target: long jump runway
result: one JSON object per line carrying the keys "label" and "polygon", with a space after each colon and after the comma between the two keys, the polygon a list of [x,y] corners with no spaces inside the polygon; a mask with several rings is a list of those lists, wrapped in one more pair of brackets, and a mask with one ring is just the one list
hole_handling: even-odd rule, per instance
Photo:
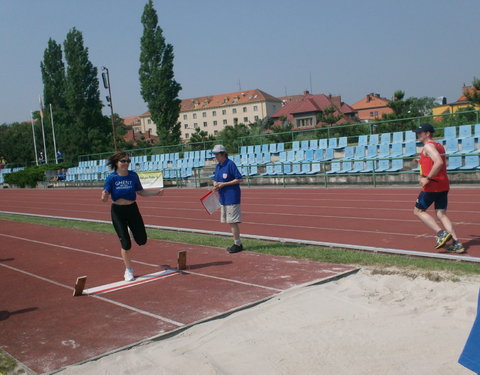
{"label": "long jump runway", "polygon": [[[395,249],[413,254],[427,253],[434,254],[440,251],[433,249],[434,235],[412,214],[419,188],[358,188],[332,189],[316,188],[294,189],[253,189],[243,188],[242,193],[242,208],[243,222],[241,228],[243,234],[319,242],[336,247],[348,246],[356,248]],[[0,190],[0,211],[102,220],[110,220],[109,205],[100,201],[100,189],[57,189],[53,190]],[[139,205],[146,224],[174,228],[226,232],[229,227],[219,223],[218,215],[208,215],[200,204],[199,199],[206,190],[184,189],[166,189],[163,197],[139,198]],[[480,259],[480,188],[458,188],[454,186],[450,191],[448,214],[456,227],[457,234],[469,253],[459,257]]]}
{"label": "long jump runway", "polygon": [[[123,277],[123,262],[120,257],[118,238],[114,235],[0,220],[0,325],[1,329],[0,346],[36,373],[50,373],[69,365],[90,359],[141,342],[152,340],[203,321],[258,303],[291,288],[323,282],[355,272],[355,267],[329,264],[249,253],[229,254],[223,249],[154,240],[132,250],[137,279],[131,283],[118,283]],[[72,297],[73,286],[77,276],[87,275],[86,295]],[[187,250],[187,271],[175,270],[179,250]],[[56,206],[61,207],[65,204],[57,201]]]}

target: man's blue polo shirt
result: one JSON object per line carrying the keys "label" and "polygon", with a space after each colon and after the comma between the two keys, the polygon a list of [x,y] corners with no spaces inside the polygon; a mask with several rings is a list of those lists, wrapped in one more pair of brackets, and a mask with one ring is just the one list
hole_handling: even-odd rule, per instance
{"label": "man's blue polo shirt", "polygon": [[[234,162],[228,158],[222,163],[217,164],[214,175],[214,182],[229,182],[236,179],[242,179],[243,177]],[[218,191],[221,205],[227,205],[240,204],[241,196],[241,192],[239,184],[231,185],[222,188]]]}

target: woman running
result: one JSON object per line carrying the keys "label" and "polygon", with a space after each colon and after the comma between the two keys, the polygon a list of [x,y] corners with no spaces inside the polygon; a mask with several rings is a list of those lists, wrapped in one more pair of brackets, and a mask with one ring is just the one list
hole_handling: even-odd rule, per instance
{"label": "woman running", "polygon": [[103,202],[107,202],[110,195],[112,202],[111,211],[112,223],[119,238],[121,243],[121,254],[125,264],[126,269],[124,275],[125,281],[133,281],[135,278],[131,260],[131,241],[128,229],[130,230],[136,243],[140,246],[147,242],[147,236],[143,220],[136,202],[136,193],[142,196],[155,196],[163,193],[163,189],[157,190],[144,190],[137,173],[129,170],[130,160],[128,153],[124,152],[117,152],[109,158],[107,165],[114,171],[107,178],[104,185],[101,198]]}

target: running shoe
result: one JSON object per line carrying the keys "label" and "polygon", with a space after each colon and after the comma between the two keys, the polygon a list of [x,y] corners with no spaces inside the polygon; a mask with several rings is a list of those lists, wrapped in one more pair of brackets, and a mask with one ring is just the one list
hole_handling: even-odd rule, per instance
{"label": "running shoe", "polygon": [[235,244],[230,247],[226,250],[230,253],[234,253],[241,252],[243,250],[243,246],[242,244],[238,245]]}
{"label": "running shoe", "polygon": [[460,242],[454,242],[446,248],[446,251],[460,254],[465,252],[465,248],[464,247]]}
{"label": "running shoe", "polygon": [[452,235],[446,231],[444,230],[440,230],[442,231],[439,231],[436,237],[436,242],[435,249],[438,249],[445,245],[446,242],[452,238]]}
{"label": "running shoe", "polygon": [[124,277],[125,281],[133,281],[135,278],[133,273],[133,269],[132,268],[128,268],[125,270]]}

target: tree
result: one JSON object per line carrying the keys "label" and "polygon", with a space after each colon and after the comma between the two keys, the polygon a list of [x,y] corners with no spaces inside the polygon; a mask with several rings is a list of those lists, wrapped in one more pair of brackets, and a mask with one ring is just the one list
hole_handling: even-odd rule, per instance
{"label": "tree", "polygon": [[69,140],[68,151],[73,155],[105,152],[113,149],[113,144],[110,125],[107,118],[102,113],[102,103],[100,99],[99,86],[97,75],[97,68],[93,66],[88,57],[88,48],[84,47],[82,33],[74,28],[69,31],[64,44],[65,58],[67,63],[66,86],[65,92],[67,108],[70,122],[67,127],[66,132]]}
{"label": "tree", "polygon": [[[207,131],[203,131],[199,129],[201,128],[196,128],[194,133],[192,133],[189,142],[190,145],[192,150],[202,150],[210,146],[210,144],[211,143],[216,140],[216,137],[212,135],[209,135]],[[209,143],[209,144],[209,145],[205,145],[205,143]]]}
{"label": "tree", "polygon": [[235,153],[239,151],[241,145],[241,138],[245,137],[250,135],[250,131],[248,127],[244,124],[237,124],[233,126],[226,126],[223,130],[218,133],[217,140],[225,146],[229,153]]}
{"label": "tree", "polygon": [[474,77],[472,84],[472,88],[468,90],[464,90],[464,94],[469,101],[473,104],[480,105],[480,79]]}
{"label": "tree", "polygon": [[159,140],[160,145],[172,145],[179,144],[181,140],[181,135],[180,124],[178,121],[181,100],[177,98],[182,86],[174,80],[173,63],[174,57],[172,44],[166,44],[163,35],[163,31],[158,25],[158,18],[152,0],[149,0],[145,6],[141,21],[143,25],[143,34],[141,38],[141,46],[139,75],[141,88],[141,94],[149,109],[152,120],[156,123]]}
{"label": "tree", "polygon": [[330,126],[332,126],[338,122],[344,116],[341,114],[336,114],[334,113],[338,111],[337,110],[334,106],[329,106],[325,108],[317,115],[317,121],[321,123],[325,123]]}

